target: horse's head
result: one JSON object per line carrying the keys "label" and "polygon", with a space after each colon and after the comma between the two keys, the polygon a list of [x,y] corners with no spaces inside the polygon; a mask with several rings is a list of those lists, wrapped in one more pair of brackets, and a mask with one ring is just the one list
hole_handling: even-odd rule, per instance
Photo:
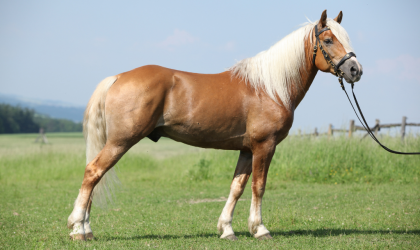
{"label": "horse's head", "polygon": [[335,75],[339,76],[343,76],[347,83],[353,83],[359,81],[363,73],[363,68],[356,58],[352,48],[351,47],[349,38],[346,31],[342,27],[340,24],[342,20],[343,15],[341,11],[335,19],[327,19],[326,9],[324,10],[319,21],[315,26],[312,40],[314,44],[314,62],[316,67],[323,72],[330,72]]}

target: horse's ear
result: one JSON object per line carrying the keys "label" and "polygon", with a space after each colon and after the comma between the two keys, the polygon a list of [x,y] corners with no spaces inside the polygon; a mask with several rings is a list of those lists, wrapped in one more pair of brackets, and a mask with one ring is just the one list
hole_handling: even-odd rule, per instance
{"label": "horse's ear", "polygon": [[340,24],[342,20],[343,14],[341,10],[340,12],[336,18],[334,20],[338,23]]}
{"label": "horse's ear", "polygon": [[319,25],[322,26],[319,28],[324,28],[326,26],[327,18],[327,10],[324,10],[319,21]]}

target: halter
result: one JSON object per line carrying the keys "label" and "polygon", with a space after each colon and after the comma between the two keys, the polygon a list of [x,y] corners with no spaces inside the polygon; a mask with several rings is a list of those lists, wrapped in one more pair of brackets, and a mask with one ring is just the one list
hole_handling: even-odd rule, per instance
{"label": "halter", "polygon": [[331,59],[327,52],[323,49],[323,47],[319,38],[319,35],[323,33],[325,31],[330,30],[329,26],[324,28],[318,32],[318,29],[316,24],[315,26],[315,31],[316,43],[314,47],[313,58],[313,63],[315,66],[315,60],[318,47],[319,47],[326,61],[332,66],[334,70],[333,74],[339,78],[339,84],[340,82],[342,88],[344,89],[344,85],[343,84],[342,79],[345,73],[341,70],[339,68],[344,62],[352,57],[356,57],[355,53],[351,52],[347,53],[339,62],[336,66]]}
{"label": "halter", "polygon": [[324,28],[318,32],[317,25],[315,25],[315,29],[316,43],[314,47],[313,58],[313,65],[315,65],[315,60],[318,46],[319,47],[326,61],[335,69],[333,74],[337,76],[340,84],[346,95],[358,119],[362,125],[375,142],[376,142],[383,148],[387,151],[391,153],[405,155],[420,155],[420,152],[401,152],[392,150],[382,144],[376,137],[369,127],[362,112],[356,97],[353,89],[355,84],[351,83],[353,96],[358,110],[362,119],[358,115],[346,91],[342,80],[345,73],[341,70],[339,68],[344,62],[352,57],[356,57],[355,53],[351,52],[347,53],[339,62],[336,66],[331,59],[327,52],[323,48],[321,42],[318,36],[325,31],[330,30],[329,26]]}

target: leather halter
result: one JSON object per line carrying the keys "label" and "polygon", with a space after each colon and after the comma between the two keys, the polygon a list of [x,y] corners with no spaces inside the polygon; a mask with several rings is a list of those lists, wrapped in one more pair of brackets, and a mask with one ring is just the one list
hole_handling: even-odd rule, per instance
{"label": "leather halter", "polygon": [[318,47],[319,47],[326,61],[334,68],[334,72],[333,74],[340,78],[339,79],[339,80],[342,85],[342,78],[344,74],[345,73],[338,68],[344,63],[344,62],[352,57],[356,57],[355,53],[351,52],[347,53],[339,62],[336,66],[331,59],[327,52],[323,49],[323,47],[319,38],[319,35],[325,31],[330,30],[329,26],[324,28],[318,32],[318,29],[316,24],[315,27],[315,31],[316,43],[314,47],[313,58],[313,64],[315,64],[315,60]]}
{"label": "leather halter", "polygon": [[334,69],[334,73],[338,78],[339,82],[347,97],[358,119],[362,125],[375,142],[376,142],[383,148],[387,151],[391,153],[405,155],[420,155],[420,152],[401,152],[392,150],[382,144],[376,137],[369,127],[366,121],[359,104],[356,97],[354,93],[354,85],[352,82],[351,84],[353,96],[359,112],[362,119],[358,115],[350,99],[344,86],[342,80],[345,73],[341,70],[339,68],[344,62],[352,57],[356,57],[355,53],[351,52],[347,53],[339,62],[336,66],[333,62],[330,57],[323,48],[320,40],[319,35],[325,31],[330,30],[329,26],[324,28],[318,32],[317,24],[315,25],[315,29],[316,43],[314,47],[313,60],[313,65],[315,65],[315,60],[318,46],[319,47],[325,59]]}

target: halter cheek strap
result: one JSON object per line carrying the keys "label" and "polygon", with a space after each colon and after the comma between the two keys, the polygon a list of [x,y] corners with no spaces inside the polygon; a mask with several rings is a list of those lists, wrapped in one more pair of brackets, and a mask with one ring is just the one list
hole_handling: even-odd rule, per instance
{"label": "halter cheek strap", "polygon": [[[315,64],[315,60],[318,47],[318,42],[320,48],[323,53],[324,57],[325,57],[324,51],[321,44],[320,45],[319,35],[325,31],[330,30],[329,26],[324,28],[318,32],[318,29],[316,24],[315,26],[315,31],[316,43],[314,47],[313,60],[313,64]],[[328,60],[329,59],[330,59],[328,55],[327,53]],[[325,59],[328,61],[326,57]]]}

